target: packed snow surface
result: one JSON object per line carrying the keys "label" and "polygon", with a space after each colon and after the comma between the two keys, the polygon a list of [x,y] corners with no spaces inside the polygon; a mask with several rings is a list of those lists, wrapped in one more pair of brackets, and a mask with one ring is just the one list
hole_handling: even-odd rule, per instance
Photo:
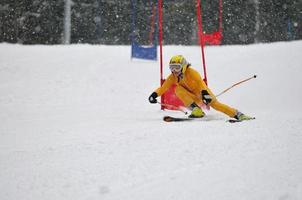
{"label": "packed snow surface", "polygon": [[[130,46],[71,45],[67,46],[27,46],[8,44],[0,44],[0,200],[156,200],[302,200],[302,194],[302,41],[242,46],[206,47],[206,62],[209,87],[217,94],[233,84],[256,74],[257,78],[237,86],[221,96],[218,100],[252,116],[256,116],[256,120],[233,124],[227,123],[228,116],[211,109],[204,121],[198,121],[179,123],[167,123],[162,120],[163,115],[184,116],[180,111],[161,111],[158,104],[149,104],[148,97],[159,85],[160,80],[159,62],[130,60]],[[167,66],[170,57],[176,54],[183,54],[192,65],[203,74],[199,46],[164,46],[164,77],[169,73]]]}

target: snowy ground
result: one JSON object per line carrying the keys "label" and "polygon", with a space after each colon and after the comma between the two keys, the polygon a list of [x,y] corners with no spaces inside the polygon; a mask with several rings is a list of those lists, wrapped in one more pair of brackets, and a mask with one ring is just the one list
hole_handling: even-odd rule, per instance
{"label": "snowy ground", "polygon": [[[71,200],[118,200],[202,200],[302,200],[302,109],[301,105],[302,93],[302,41],[295,42],[238,46],[207,47],[206,52],[209,84],[214,93],[218,93],[234,83],[257,73],[258,78],[237,87],[221,96],[220,101],[235,107],[243,112],[256,117],[254,121],[232,124],[226,123],[226,116],[213,110],[208,112],[208,122],[166,123],[162,121],[162,116],[169,114],[182,117],[182,113],[167,111],[160,111],[159,105],[150,105],[147,100],[149,94],[159,85],[159,68],[157,62],[130,60],[130,47],[80,45],[62,46],[27,46],[0,44],[0,200]],[[168,62],[170,55],[183,54],[192,64],[194,68],[201,70],[200,47],[173,46],[164,48],[165,53],[164,62]]]}

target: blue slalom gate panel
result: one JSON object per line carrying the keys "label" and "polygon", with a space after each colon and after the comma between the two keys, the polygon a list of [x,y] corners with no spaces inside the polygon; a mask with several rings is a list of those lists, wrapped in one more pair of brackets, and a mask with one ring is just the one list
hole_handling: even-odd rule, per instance
{"label": "blue slalom gate panel", "polygon": [[[142,2],[137,0],[131,0],[131,11],[132,21],[131,26],[132,32],[130,36],[131,38],[131,58],[134,58],[150,60],[157,60],[157,43],[156,39],[157,33],[156,35],[157,29],[156,23],[157,15],[157,9],[156,11],[157,5],[156,0],[152,0],[153,3],[150,8],[150,13],[146,12],[142,13],[142,11],[138,9],[145,4],[142,0]],[[148,24],[150,23],[150,27],[146,26],[146,30],[142,30],[141,25],[139,28],[138,24]],[[137,17],[139,13],[139,18]],[[150,18],[150,22],[149,21]]]}
{"label": "blue slalom gate panel", "polygon": [[135,58],[151,60],[157,60],[157,45],[149,46],[142,46],[134,42],[132,44],[131,54],[131,58]]}

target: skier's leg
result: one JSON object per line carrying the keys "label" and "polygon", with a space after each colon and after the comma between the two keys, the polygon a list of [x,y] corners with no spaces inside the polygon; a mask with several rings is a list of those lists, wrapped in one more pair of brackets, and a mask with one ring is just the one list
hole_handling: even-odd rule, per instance
{"label": "skier's leg", "polygon": [[175,93],[178,98],[183,102],[185,106],[192,110],[191,114],[188,116],[191,118],[202,118],[205,114],[201,108],[197,105],[201,103],[201,100],[198,98],[192,93],[187,90],[183,87],[181,86],[177,86],[175,90]]}
{"label": "skier's leg", "polygon": [[201,99],[196,97],[196,95],[190,92],[183,87],[181,86],[177,86],[175,89],[175,93],[177,97],[181,100],[186,107],[188,107],[195,102],[197,105],[201,103],[202,103]]}
{"label": "skier's leg", "polygon": [[232,118],[236,116],[237,112],[237,110],[225,104],[221,103],[216,99],[209,104],[209,105],[216,110],[221,112],[227,115]]}

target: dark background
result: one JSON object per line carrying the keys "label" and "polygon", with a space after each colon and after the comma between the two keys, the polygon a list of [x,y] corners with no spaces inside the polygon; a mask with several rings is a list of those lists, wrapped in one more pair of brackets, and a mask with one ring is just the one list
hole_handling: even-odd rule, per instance
{"label": "dark background", "polygon": [[[258,0],[259,4],[258,20],[260,29],[256,32],[256,18],[257,14],[255,4],[256,0],[223,0],[223,44],[248,44],[258,42],[267,42],[297,40],[302,39],[302,0]],[[59,44],[63,43],[64,24],[64,0],[25,0],[21,1],[13,0],[1,0],[0,5],[0,42],[4,42],[26,44]],[[118,0],[73,0],[72,6],[71,25],[71,43],[82,43],[120,45],[127,45],[131,43],[132,21],[131,0],[122,1]],[[163,16],[164,44],[174,44],[193,45],[198,44],[197,33],[195,0],[188,0],[184,1],[178,0],[163,0]],[[150,19],[152,15],[152,6],[155,0],[133,0],[135,2],[135,24],[136,36],[140,43],[148,44],[148,38],[150,31]],[[210,33],[218,30],[219,0],[202,0],[203,28],[205,32]]]}

